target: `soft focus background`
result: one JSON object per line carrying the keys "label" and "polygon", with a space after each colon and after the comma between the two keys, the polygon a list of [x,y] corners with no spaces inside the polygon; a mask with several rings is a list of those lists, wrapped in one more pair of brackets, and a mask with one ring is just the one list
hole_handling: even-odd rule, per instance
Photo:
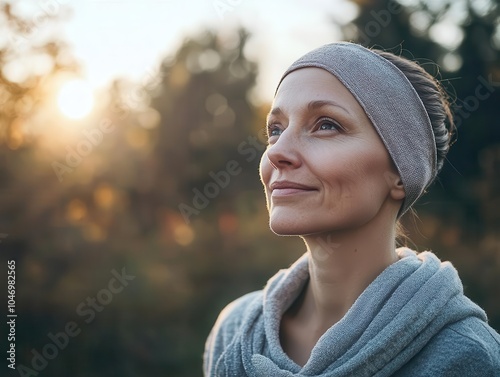
{"label": "soft focus background", "polygon": [[[281,73],[296,57],[327,42],[345,39],[383,48],[419,61],[443,82],[451,95],[459,134],[439,179],[416,207],[419,217],[403,219],[416,249],[432,249],[443,259],[451,260],[461,273],[467,295],[486,309],[492,326],[500,331],[500,119],[500,0],[280,1],[220,0],[193,1],[165,0],[2,1],[0,11],[0,276],[6,276],[8,260],[16,260],[16,365],[20,370],[12,371],[4,357],[0,374],[28,376],[201,376],[203,343],[220,310],[232,299],[260,287],[280,268],[286,267],[305,251],[300,239],[277,237],[268,230],[264,197],[258,178],[258,162],[266,141],[263,136],[264,119]],[[2,283],[2,306],[7,313],[6,284]],[[7,325],[3,324],[0,344],[6,345]]]}

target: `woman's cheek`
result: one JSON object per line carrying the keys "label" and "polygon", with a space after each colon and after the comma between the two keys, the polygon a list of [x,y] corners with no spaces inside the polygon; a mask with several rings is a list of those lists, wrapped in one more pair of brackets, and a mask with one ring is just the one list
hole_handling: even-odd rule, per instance
{"label": "woman's cheek", "polygon": [[270,165],[266,152],[264,152],[260,161],[259,168],[259,173],[261,181],[265,186],[269,182],[270,176],[270,172],[269,170],[271,166]]}

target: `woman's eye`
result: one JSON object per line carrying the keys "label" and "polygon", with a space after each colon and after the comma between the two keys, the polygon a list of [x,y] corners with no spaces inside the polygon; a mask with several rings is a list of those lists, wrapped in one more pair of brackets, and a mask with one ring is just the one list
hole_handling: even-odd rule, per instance
{"label": "woman's eye", "polygon": [[268,137],[277,136],[279,136],[281,134],[282,130],[278,127],[274,125],[270,125],[269,127],[268,125]]}
{"label": "woman's eye", "polygon": [[341,128],[341,126],[337,123],[331,120],[327,119],[325,120],[321,120],[319,123],[318,131],[319,130],[340,130]]}

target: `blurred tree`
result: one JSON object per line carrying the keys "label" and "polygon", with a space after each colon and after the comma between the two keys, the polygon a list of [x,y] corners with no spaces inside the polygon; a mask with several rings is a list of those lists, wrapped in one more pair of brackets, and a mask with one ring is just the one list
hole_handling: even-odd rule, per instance
{"label": "blurred tree", "polygon": [[[450,152],[439,179],[416,207],[420,216],[419,226],[407,216],[405,220],[413,241],[420,246],[433,248],[441,256],[452,261],[457,267],[464,280],[466,290],[472,298],[486,309],[495,328],[500,330],[500,307],[495,290],[500,283],[500,200],[499,194],[500,178],[500,125],[498,121],[498,105],[500,98],[500,6],[499,0],[477,1],[468,0],[435,2],[428,0],[384,0],[368,1],[354,0],[360,13],[349,25],[342,25],[345,37],[366,45],[385,49],[418,61],[432,74],[440,80],[450,93],[455,121],[458,128],[458,137]],[[441,70],[433,63],[437,62]]]}
{"label": "blurred tree", "polygon": [[[153,98],[152,105],[160,114],[162,121],[157,131],[154,158],[158,166],[152,173],[160,179],[153,188],[166,200],[165,205],[177,208],[181,202],[193,208],[194,187],[202,191],[207,183],[214,181],[213,175],[226,170],[227,161],[235,160],[241,165],[242,155],[237,146],[251,136],[257,136],[255,111],[247,97],[255,82],[256,72],[256,65],[245,58],[243,51],[248,35],[245,31],[241,30],[233,35],[219,36],[209,31],[197,39],[187,40],[174,57],[166,59],[163,63],[160,74],[162,81],[157,94]],[[231,176],[232,180],[227,187],[219,187],[225,198],[233,196],[247,186]],[[188,222],[198,215],[186,215]],[[257,165],[254,157],[252,167]],[[218,189],[213,188],[216,197]],[[216,206],[207,205],[211,210]],[[257,146],[262,146],[262,139]],[[223,172],[220,177],[227,177]],[[255,183],[249,187],[256,187]]]}
{"label": "blurred tree", "polygon": [[[45,196],[33,198],[32,192],[35,188],[37,180],[42,180],[48,175],[41,171],[27,169],[37,167],[39,163],[35,156],[36,135],[41,127],[37,118],[47,105],[46,101],[56,77],[61,71],[77,73],[80,67],[68,52],[68,48],[65,43],[42,36],[41,30],[49,24],[66,17],[68,10],[62,7],[54,13],[32,18],[22,13],[17,5],[7,1],[0,4],[0,20],[2,39],[0,46],[0,175],[0,205],[2,212],[0,219],[0,228],[9,233],[11,242],[19,241],[27,226],[36,228],[36,221],[32,216],[46,210],[53,203]],[[32,201],[27,205],[26,197],[31,197]]]}
{"label": "blurred tree", "polygon": [[7,1],[0,5],[0,17],[3,37],[0,49],[0,145],[5,145],[12,150],[18,149],[27,137],[29,138],[31,119],[40,108],[43,101],[43,95],[53,76],[62,70],[76,72],[79,68],[76,62],[68,53],[68,47],[61,41],[55,41],[41,37],[40,29],[46,26],[48,22],[63,18],[67,15],[67,9],[59,7],[58,12],[42,13],[40,17],[30,17],[25,15],[11,2]]}

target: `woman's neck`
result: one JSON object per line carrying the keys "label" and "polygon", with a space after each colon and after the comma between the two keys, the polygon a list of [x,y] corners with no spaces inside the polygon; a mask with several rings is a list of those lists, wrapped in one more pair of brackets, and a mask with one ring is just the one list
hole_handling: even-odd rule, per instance
{"label": "woman's neck", "polygon": [[343,317],[359,296],[376,277],[387,267],[399,259],[395,251],[395,231],[394,227],[381,226],[375,222],[371,222],[362,227],[355,230],[312,235],[303,237],[310,255],[309,268],[310,280],[304,293],[304,298],[297,314],[309,319],[311,326],[319,331],[322,329],[326,330]]}
{"label": "woman's neck", "polygon": [[310,279],[302,292],[282,318],[280,330],[280,342],[286,354],[299,365],[304,365],[310,357],[310,353],[321,336],[344,316],[356,300],[372,281],[387,267],[399,259],[395,251],[395,229],[366,225],[359,230],[347,232],[336,232],[303,236],[305,242],[310,253],[309,264]]}

